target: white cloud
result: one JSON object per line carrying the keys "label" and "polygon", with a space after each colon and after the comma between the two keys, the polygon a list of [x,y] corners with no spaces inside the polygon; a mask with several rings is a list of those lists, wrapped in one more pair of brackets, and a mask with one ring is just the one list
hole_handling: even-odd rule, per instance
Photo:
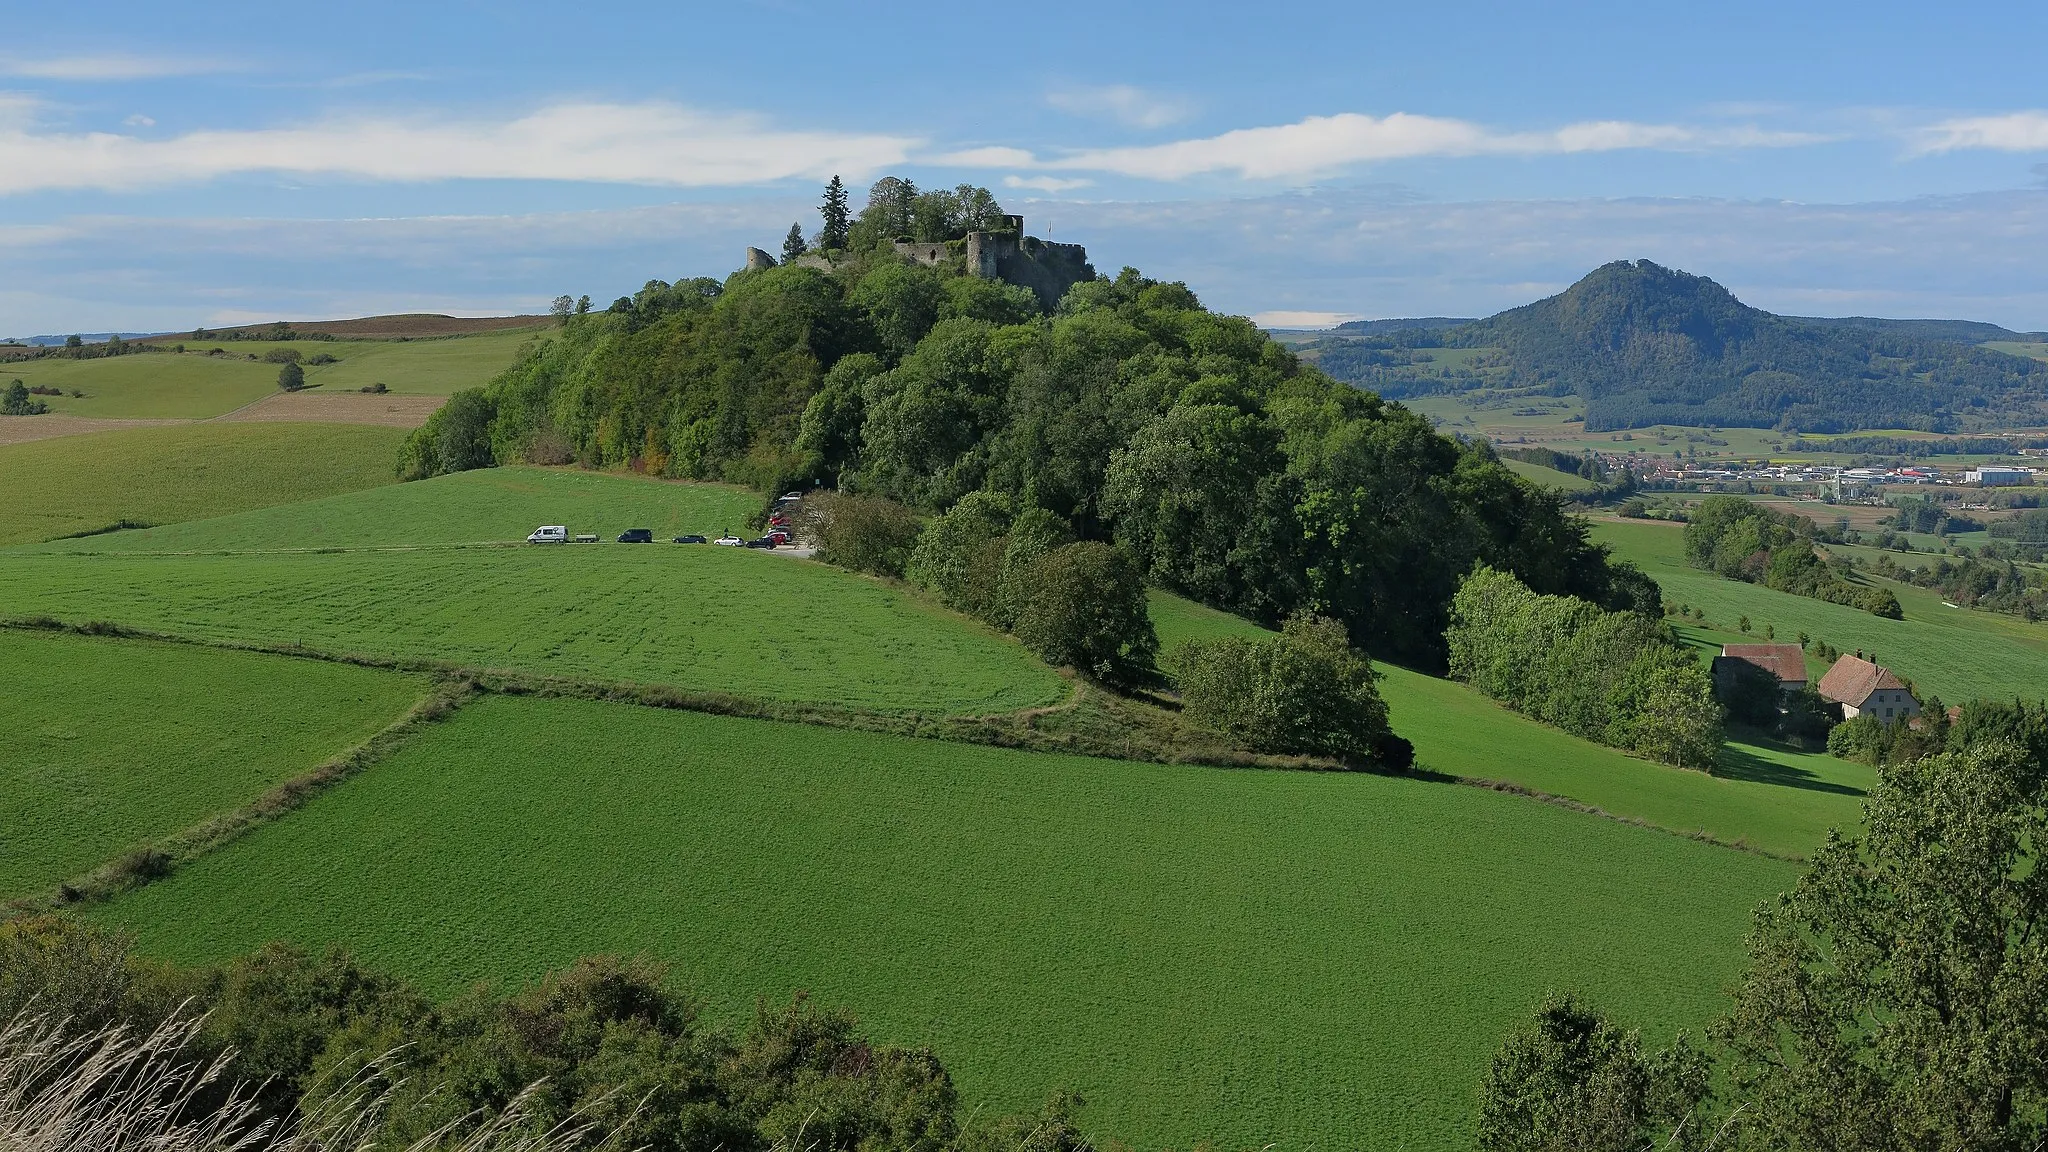
{"label": "white cloud", "polygon": [[1183,99],[1148,92],[1132,85],[1118,85],[1060,89],[1047,94],[1046,101],[1052,107],[1072,114],[1114,121],[1132,127],[1148,129],[1161,128],[1186,119],[1192,112],[1192,105]]}
{"label": "white cloud", "polygon": [[396,182],[472,179],[561,180],[685,187],[753,184],[800,176],[822,178],[838,172],[857,177],[906,160],[917,141],[907,137],[777,129],[758,116],[741,113],[708,113],[665,103],[556,105],[510,120],[353,118],[294,128],[200,131],[157,142],[115,133],[41,133],[0,105],[0,194],[64,188],[127,189],[200,181],[244,173],[284,173]]}
{"label": "white cloud", "polygon": [[140,114],[133,114],[123,119],[123,125],[131,127],[153,127],[157,123],[154,119],[146,115]]}
{"label": "white cloud", "polygon": [[1154,145],[1085,150],[1042,159],[1010,149],[956,154],[952,162],[985,166],[1097,171],[1150,179],[1171,180],[1224,171],[1249,179],[1311,178],[1363,163],[1424,157],[1561,154],[1637,149],[1693,150],[1797,146],[1827,139],[1811,133],[1774,132],[1752,127],[1707,128],[1614,121],[1583,122],[1541,132],[1500,132],[1466,120],[1402,113],[1378,117],[1353,112],[1312,117],[1291,124],[1233,130],[1219,135]]}
{"label": "white cloud", "polygon": [[1966,149],[1984,149],[2004,151],[2048,151],[2048,111],[2030,110],[1991,116],[1956,118],[1940,122],[1914,134],[1914,151],[1919,155]]}
{"label": "white cloud", "polygon": [[222,60],[200,57],[147,56],[122,53],[106,53],[71,56],[46,57],[18,54],[0,63],[0,75],[60,81],[117,81],[168,78],[213,74],[243,70],[238,66]]}
{"label": "white cloud", "polygon": [[1051,194],[1056,194],[1090,186],[1095,182],[1082,178],[1067,178],[1048,176],[1024,177],[1011,175],[1005,177],[1003,181],[1004,186],[1010,188],[1041,191]]}

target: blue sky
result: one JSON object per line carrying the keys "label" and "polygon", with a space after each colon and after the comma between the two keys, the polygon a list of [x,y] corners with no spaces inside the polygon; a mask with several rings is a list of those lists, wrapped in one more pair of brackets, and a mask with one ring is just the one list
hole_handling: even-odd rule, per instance
{"label": "blue sky", "polygon": [[835,171],[857,186],[888,172],[929,184],[985,183],[1041,232],[1087,244],[1096,265],[1185,280],[1214,306],[1280,323],[1410,314],[1483,314],[1555,291],[1605,259],[1645,257],[1716,277],[1755,304],[1792,313],[1964,316],[2048,329],[2048,90],[2039,68],[2048,4],[1742,3],[1698,5],[1042,3],[1025,7],[736,1],[718,4],[74,4],[15,15],[0,66],[0,333],[155,329],[404,310],[486,313],[536,309],[561,291],[608,299],[653,278],[726,273],[748,243],[772,247],[794,218],[812,227],[818,183]]}

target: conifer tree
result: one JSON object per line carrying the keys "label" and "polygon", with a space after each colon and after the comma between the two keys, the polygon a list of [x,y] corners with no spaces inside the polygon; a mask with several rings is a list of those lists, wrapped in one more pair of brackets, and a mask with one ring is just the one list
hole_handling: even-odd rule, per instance
{"label": "conifer tree", "polygon": [[782,249],[782,263],[787,264],[806,254],[808,247],[800,223],[793,223],[786,236]]}
{"label": "conifer tree", "polygon": [[842,250],[847,246],[849,229],[848,194],[839,176],[835,174],[827,185],[821,211],[824,223],[819,239],[819,247],[827,251]]}

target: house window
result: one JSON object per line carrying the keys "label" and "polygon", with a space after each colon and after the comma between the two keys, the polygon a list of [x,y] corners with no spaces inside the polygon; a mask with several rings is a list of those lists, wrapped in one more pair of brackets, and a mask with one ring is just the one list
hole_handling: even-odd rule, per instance
{"label": "house window", "polygon": [[1894,713],[1894,709],[1890,707],[1886,707],[1884,710],[1884,716],[1887,720],[1893,718]]}

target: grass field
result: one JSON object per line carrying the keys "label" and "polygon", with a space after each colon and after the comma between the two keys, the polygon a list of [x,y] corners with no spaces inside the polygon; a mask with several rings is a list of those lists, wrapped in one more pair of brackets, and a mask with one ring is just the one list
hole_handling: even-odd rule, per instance
{"label": "grass field", "polygon": [[575,546],[170,556],[0,554],[0,616],[51,616],[71,622],[106,620],[163,633],[220,641],[300,644],[320,650],[425,659],[578,678],[632,681],[766,698],[929,713],[984,714],[1052,703],[1066,695],[1065,683],[1017,643],[887,585],[816,564],[754,551],[698,546]]}
{"label": "grass field", "polygon": [[[368,547],[520,541],[541,524],[566,524],[572,532],[596,532],[608,541],[627,528],[649,527],[662,542],[679,533],[717,534],[745,530],[746,522],[764,503],[759,495],[732,486],[667,482],[639,476],[556,469],[505,467],[472,471],[203,521],[53,544],[49,550],[141,552],[168,552]],[[380,461],[387,476],[395,460],[395,450]]]}
{"label": "grass field", "polygon": [[1596,490],[1599,486],[1596,482],[1551,468],[1514,459],[1503,459],[1501,463],[1516,474],[1541,487],[1568,493],[1588,492]]}
{"label": "grass field", "polygon": [[[1874,779],[1871,768],[1829,756],[1765,744],[1730,741],[1713,775],[1650,763],[1520,716],[1459,683],[1380,663],[1380,687],[1394,731],[1415,743],[1418,764],[1431,770],[1474,779],[1500,781],[1563,797],[1678,833],[1703,833],[1725,843],[1739,842],[1782,856],[1803,856],[1819,845],[1830,827],[1847,828],[1859,824],[1861,799]],[[1187,639],[1265,635],[1249,622],[1167,594],[1154,592],[1151,611],[1164,651]]]}
{"label": "grass field", "polygon": [[[534,333],[516,330],[434,340],[402,341],[192,342],[185,353],[149,352],[89,360],[50,358],[0,365],[0,385],[17,378],[29,385],[63,388],[65,395],[43,398],[52,411],[90,417],[202,419],[221,415],[276,391],[280,365],[261,362],[260,357],[271,349],[289,346],[308,356],[323,353],[339,358],[339,363],[306,368],[308,385],[349,391],[381,381],[394,392],[439,395],[482,384],[512,363],[519,349]],[[226,353],[217,357],[203,353],[216,345]]]}
{"label": "grass field", "polygon": [[0,547],[101,529],[123,521],[167,524],[390,484],[403,430],[349,425],[245,424],[198,424],[130,428],[0,447],[0,491],[10,495],[0,510]]}
{"label": "grass field", "polygon": [[661,955],[727,1021],[799,988],[858,1010],[882,1038],[935,1045],[971,1103],[1028,1108],[1061,1085],[1084,1093],[1095,1130],[1151,1147],[1212,1137],[1225,1147],[1468,1147],[1474,1087],[1497,1040],[1551,987],[1576,986],[1660,1039],[1719,1012],[1751,907],[1794,879],[1792,866],[1483,790],[1361,775],[1226,770],[1082,759],[582,702],[487,698],[465,709],[374,769],[172,877],[109,905],[102,917],[136,930],[147,952],[186,961],[218,959],[278,937],[341,944],[447,993],[479,980],[521,981],[584,952]]}
{"label": "grass field", "polygon": [[1739,617],[1748,615],[1754,633],[1746,640],[1760,640],[1766,625],[1774,626],[1778,638],[1791,641],[1801,630],[1844,651],[1863,650],[1912,680],[1923,696],[1931,692],[1954,704],[1975,697],[2040,697],[2048,680],[2048,626],[2028,623],[2013,616],[1943,607],[1938,593],[1895,582],[1882,582],[1897,594],[1905,619],[1891,621],[1865,612],[1723,578],[1687,565],[1683,559],[1682,526],[1655,522],[1596,520],[1593,537],[1611,546],[1618,557],[1635,561],[1661,585],[1666,600],[1702,609],[1719,634],[1735,635]]}
{"label": "grass field", "polygon": [[40,892],[140,845],[245,802],[271,785],[309,770],[397,719],[425,689],[417,678],[342,665],[198,648],[35,632],[0,631],[0,725],[8,750],[0,759],[0,899]]}

